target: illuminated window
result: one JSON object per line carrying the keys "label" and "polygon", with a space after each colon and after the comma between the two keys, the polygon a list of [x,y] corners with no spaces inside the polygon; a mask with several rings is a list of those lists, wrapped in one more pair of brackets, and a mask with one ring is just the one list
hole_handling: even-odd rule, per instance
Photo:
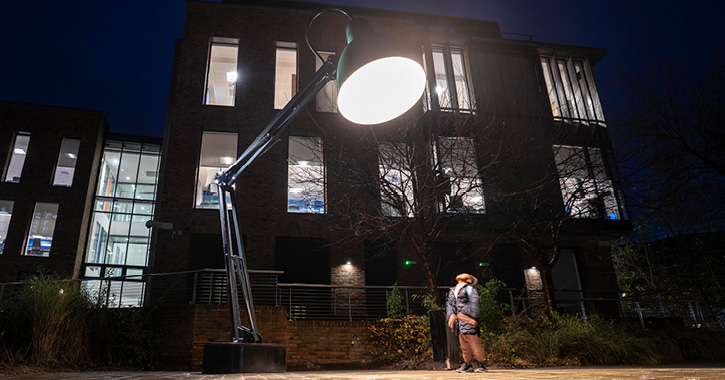
{"label": "illuminated window", "polygon": [[[237,156],[237,133],[232,133],[214,132],[204,131],[202,138],[202,143],[199,161],[198,173],[196,185],[195,208],[219,208],[218,189],[214,181],[216,174],[222,172],[236,160]],[[227,196],[227,205],[231,208],[231,200]]]}
{"label": "illuminated window", "polygon": [[297,45],[293,43],[278,42],[276,50],[275,79],[275,90],[274,109],[282,109],[297,92]]}
{"label": "illuminated window", "polygon": [[[109,307],[133,307],[142,305],[145,280],[142,276],[148,264],[151,230],[144,225],[153,218],[160,157],[160,146],[155,144],[114,141],[106,141],[101,164],[101,176],[98,182],[84,262],[82,289],[93,299]],[[121,277],[125,279],[96,279],[103,277]]]}
{"label": "illuminated window", "polygon": [[402,215],[413,216],[414,197],[412,180],[410,172],[409,152],[405,143],[382,143],[379,147],[380,193],[381,197],[381,207],[384,215],[389,216],[398,217]]}
{"label": "illuminated window", "polygon": [[11,220],[14,203],[13,201],[5,200],[0,200],[0,254],[2,254],[5,246],[5,239],[6,241],[10,220]]}
{"label": "illuminated window", "polygon": [[432,62],[425,63],[425,70],[433,68],[435,75],[435,83],[431,94],[425,97],[425,104],[426,110],[431,109],[429,102],[433,99],[438,99],[438,104],[441,111],[448,112],[472,113],[474,109],[473,97],[469,82],[465,61],[463,48],[459,47],[455,47],[432,45]]}
{"label": "illuminated window", "polygon": [[544,56],[540,58],[552,114],[555,120],[569,121],[574,120],[584,123],[594,122],[603,126],[605,121],[601,104],[591,70],[588,61]]}
{"label": "illuminated window", "polygon": [[[337,113],[337,88],[334,81],[329,81],[316,96],[316,108],[318,112]],[[318,52],[322,57],[326,61],[330,55],[335,54],[330,52]],[[318,59],[316,57],[316,70],[320,69],[323,63]]]}
{"label": "illuminated window", "polygon": [[612,182],[609,178],[602,158],[600,149],[571,146],[556,145],[553,147],[564,207],[568,214],[575,218],[592,218],[621,219]]}
{"label": "illuminated window", "polygon": [[59,203],[36,202],[31,225],[27,241],[25,253],[26,256],[33,256],[48,257],[51,249],[54,231],[58,214]]}
{"label": "illuminated window", "polygon": [[321,139],[316,137],[305,137],[289,136],[288,174],[288,212],[295,213],[325,213],[325,172],[323,158],[323,148]]}
{"label": "illuminated window", "polygon": [[80,142],[80,140],[72,139],[63,139],[57,162],[53,181],[53,185],[70,187],[72,185]]}
{"label": "illuminated window", "polygon": [[465,213],[480,214],[485,212],[485,207],[481,180],[479,176],[473,140],[465,137],[439,137],[434,152],[437,170],[437,185],[443,196],[443,209],[449,213]]}
{"label": "illuminated window", "polygon": [[235,102],[236,85],[238,78],[237,64],[238,48],[239,39],[213,37],[211,42],[208,62],[204,104],[209,105],[234,106]]}
{"label": "illuminated window", "polygon": [[30,133],[26,132],[18,132],[15,139],[5,177],[5,182],[12,182],[17,183],[20,181],[21,175],[28,149],[30,137]]}

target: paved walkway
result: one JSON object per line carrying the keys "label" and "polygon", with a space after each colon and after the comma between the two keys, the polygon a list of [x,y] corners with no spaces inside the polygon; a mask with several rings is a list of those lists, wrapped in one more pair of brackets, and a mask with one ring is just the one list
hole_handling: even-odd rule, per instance
{"label": "paved walkway", "polygon": [[531,369],[510,369],[502,370],[494,369],[484,374],[468,373],[458,373],[454,371],[335,371],[313,372],[290,372],[279,374],[245,374],[223,375],[204,375],[197,372],[125,372],[121,371],[107,372],[72,372],[48,373],[8,376],[0,373],[0,379],[79,380],[101,379],[124,380],[140,379],[145,380],[158,379],[179,380],[215,379],[230,380],[362,380],[424,380],[447,379],[466,379],[477,378],[489,380],[512,380],[516,379],[539,380],[559,379],[576,380],[582,379],[593,380],[625,380],[634,379],[645,380],[676,379],[699,380],[725,380],[725,364],[720,365],[669,367],[582,367]]}

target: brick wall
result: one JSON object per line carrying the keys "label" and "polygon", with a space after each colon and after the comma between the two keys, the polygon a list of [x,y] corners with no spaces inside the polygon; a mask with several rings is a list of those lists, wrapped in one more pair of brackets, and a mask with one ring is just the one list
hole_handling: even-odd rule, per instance
{"label": "brick wall", "polygon": [[[265,343],[283,344],[287,346],[287,370],[306,370],[332,368],[363,368],[373,361],[365,344],[368,334],[368,326],[375,322],[352,321],[299,321],[287,320],[287,309],[283,307],[260,305],[255,308],[260,333]],[[188,305],[159,310],[159,317],[165,319],[167,329],[163,343],[160,358],[162,368],[190,368],[194,370],[201,370],[204,344],[208,342],[225,342],[230,340],[230,313],[228,305]],[[247,325],[247,318],[243,314],[243,324]]]}

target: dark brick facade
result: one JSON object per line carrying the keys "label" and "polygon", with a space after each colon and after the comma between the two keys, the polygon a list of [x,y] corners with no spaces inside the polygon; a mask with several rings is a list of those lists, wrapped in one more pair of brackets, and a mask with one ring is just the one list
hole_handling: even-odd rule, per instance
{"label": "dark brick facade", "polygon": [[[194,209],[194,188],[203,131],[237,132],[239,154],[275,115],[274,94],[275,46],[278,41],[298,43],[298,82],[303,85],[314,73],[315,58],[306,46],[304,31],[308,20],[319,10],[317,5],[285,2],[229,1],[220,3],[192,2],[188,5],[183,38],[178,41],[164,144],[164,154],[157,219],[175,224],[172,231],[157,230],[152,269],[158,273],[190,270],[193,256],[219,253],[191,251],[194,234],[220,234],[217,210]],[[500,124],[500,133],[518,133],[529,138],[526,148],[533,158],[509,169],[519,177],[501,183],[492,193],[509,191],[515,186],[554,170],[551,143],[576,143],[597,141],[597,145],[610,146],[607,128],[593,127],[585,134],[579,127],[553,123],[538,58],[542,52],[566,48],[569,53],[587,57],[594,63],[605,55],[604,49],[566,47],[501,39],[496,22],[374,10],[351,7],[348,11],[354,15],[368,18],[375,28],[389,33],[410,46],[430,48],[431,44],[454,44],[465,47],[478,110],[476,117],[463,120],[480,129]],[[281,236],[346,241],[332,226],[339,221],[327,215],[289,214],[286,209],[287,185],[287,135],[283,135],[278,144],[251,166],[236,182],[241,228],[245,238],[249,267],[253,269],[275,269],[275,239]],[[386,123],[375,130],[353,127],[338,114],[316,113],[313,101],[289,129],[290,135],[331,137],[337,143],[326,146],[325,157],[337,157],[326,161],[328,176],[326,188],[328,208],[350,197],[365,196],[332,179],[343,161],[355,158],[375,162],[375,156],[356,147],[368,144],[373,133],[389,134],[401,123],[416,119],[435,119],[435,114],[420,118],[423,107],[416,107],[401,121]],[[581,282],[598,290],[616,290],[609,253],[598,252],[598,242],[622,235],[630,229],[628,222],[605,221],[592,228],[574,229],[570,235],[562,236],[562,242],[575,251],[586,278]],[[239,38],[238,65],[239,79],[236,86],[236,107],[202,105],[210,42],[213,37]],[[488,252],[492,242],[515,245],[517,239],[511,233],[497,234],[491,226],[513,224],[503,205],[497,208],[493,200],[486,216],[479,218],[490,228],[452,228],[440,236],[440,242],[469,245],[470,252]],[[365,285],[365,259],[364,240],[348,239],[348,243],[329,246],[331,284]],[[317,49],[340,52],[344,46],[345,17],[322,17],[310,32]],[[405,259],[416,259],[408,241],[396,241],[397,279],[400,284],[422,284],[422,265],[403,266]],[[189,294],[188,284],[158,278],[150,291],[167,294],[172,289],[178,294]],[[352,271],[345,270],[348,260],[356,268]],[[558,194],[558,183],[548,189]],[[488,261],[483,255],[472,262]],[[522,266],[516,275],[523,280]]]}
{"label": "dark brick facade", "polygon": [[[64,278],[76,277],[83,256],[98,168],[104,141],[108,128],[104,115],[98,111],[74,109],[7,102],[0,102],[0,169],[7,170],[15,136],[19,131],[32,133],[21,177],[20,183],[0,182],[0,199],[15,201],[5,247],[0,259],[0,282],[21,280],[25,275],[34,273],[41,269],[54,272]],[[24,243],[30,228],[36,202],[50,202],[59,204],[58,213],[49,257],[24,256]],[[53,176],[63,138],[79,139],[80,143],[73,180],[71,187],[52,186]]]}

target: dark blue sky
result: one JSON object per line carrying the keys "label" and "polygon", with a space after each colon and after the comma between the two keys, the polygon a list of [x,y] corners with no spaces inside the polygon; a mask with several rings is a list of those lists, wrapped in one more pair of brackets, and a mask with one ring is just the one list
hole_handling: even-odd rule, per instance
{"label": "dark blue sky", "polygon": [[[0,2],[0,100],[24,102],[99,110],[106,115],[112,132],[162,136],[172,65],[174,39],[181,37],[186,3],[181,0],[50,1],[4,0]],[[501,31],[533,35],[535,41],[549,42],[607,48],[609,53],[594,69],[606,113],[610,119],[623,107],[623,98],[618,80],[622,73],[640,74],[650,65],[667,59],[670,55],[685,57],[695,63],[706,62],[714,52],[725,47],[722,17],[725,6],[722,1],[643,1],[602,0],[598,1],[458,0],[352,0],[322,1],[318,3],[360,6],[491,20],[499,22]]]}

